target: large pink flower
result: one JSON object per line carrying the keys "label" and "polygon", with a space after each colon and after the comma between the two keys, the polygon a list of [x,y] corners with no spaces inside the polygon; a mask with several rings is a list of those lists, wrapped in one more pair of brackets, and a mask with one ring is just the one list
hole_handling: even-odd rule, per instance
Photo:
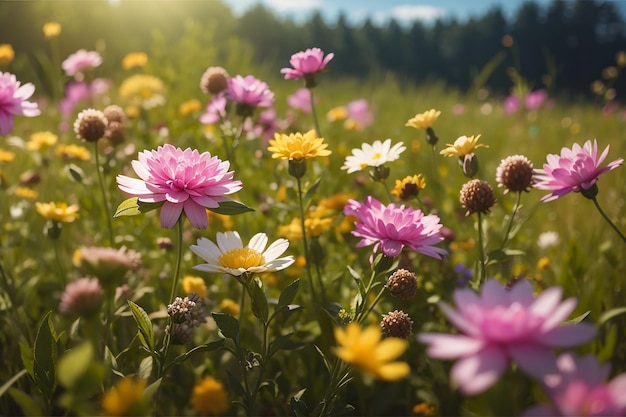
{"label": "large pink flower", "polygon": [[102,59],[99,53],[94,51],[86,51],[85,49],[81,49],[72,54],[62,62],[62,67],[67,76],[73,76],[80,72],[82,72],[87,69],[98,67],[102,63]]}
{"label": "large pink flower", "polygon": [[354,216],[358,219],[355,224],[356,230],[352,231],[353,235],[362,238],[356,247],[362,247],[374,245],[374,253],[380,250],[388,257],[398,256],[405,246],[425,255],[438,259],[447,254],[446,250],[433,246],[440,242],[444,239],[440,232],[442,226],[439,217],[434,215],[424,215],[422,211],[403,206],[397,206],[393,203],[386,206],[369,195],[364,204],[350,199],[344,210],[344,214]]}
{"label": "large pink flower", "polygon": [[171,229],[184,211],[194,227],[202,230],[208,226],[207,208],[218,208],[219,202],[227,200],[224,196],[239,191],[242,187],[241,182],[232,179],[235,172],[228,170],[230,163],[219,159],[207,152],[202,153],[188,148],[184,150],[167,144],[154,150],[140,152],[137,160],[132,161],[132,167],[141,179],[136,179],[121,175],[116,178],[119,188],[130,195],[138,197],[139,202],[155,203],[162,202],[160,217],[162,227]]}
{"label": "large pink flower", "polygon": [[427,352],[430,357],[442,359],[458,359],[451,371],[451,378],[459,387],[464,394],[472,395],[482,392],[494,384],[505,370],[510,360],[514,360],[524,371],[538,378],[556,372],[555,357],[550,348],[573,346],[590,340],[595,334],[595,327],[585,323],[561,325],[576,307],[576,300],[571,298],[561,302],[562,290],[559,286],[544,290],[535,300],[531,284],[525,280],[516,282],[509,291],[492,278],[484,284],[480,296],[470,289],[457,289],[453,295],[458,311],[442,302],[440,306],[447,318],[462,334],[446,334],[424,333],[418,335],[418,340],[429,345]]}
{"label": "large pink flower", "polygon": [[334,57],[334,53],[330,53],[324,57],[323,51],[319,48],[311,48],[298,52],[291,56],[290,63],[293,68],[284,68],[279,71],[285,75],[285,79],[298,79],[316,74],[324,69],[329,61]]}
{"label": "large pink flower", "polygon": [[594,138],[593,144],[589,139],[582,147],[575,143],[572,149],[566,148],[561,148],[561,155],[549,154],[547,158],[547,164],[543,164],[543,169],[537,169],[534,188],[553,191],[544,197],[540,201],[545,202],[554,200],[571,192],[579,192],[590,189],[597,181],[600,175],[616,168],[625,161],[621,158],[611,162],[607,166],[600,168],[609,151],[608,145],[598,158],[598,151],[597,142]]}
{"label": "large pink flower", "polygon": [[544,388],[553,406],[544,405],[532,407],[523,414],[529,416],[626,416],[626,373],[622,373],[609,382],[606,382],[610,372],[610,364],[600,365],[596,357],[589,355],[579,357],[566,351],[557,358],[556,363],[559,373],[546,376],[543,381]]}
{"label": "large pink flower", "polygon": [[32,83],[21,85],[13,74],[0,72],[0,135],[6,135],[13,130],[14,123],[13,116],[17,115],[31,117],[38,116],[40,113],[37,103],[26,101],[33,95],[35,88]]}
{"label": "large pink flower", "polygon": [[274,104],[274,94],[265,82],[259,80],[250,74],[244,77],[238,75],[237,76],[228,78],[226,94],[227,98],[233,101],[239,105],[253,109],[257,107],[268,107]]}

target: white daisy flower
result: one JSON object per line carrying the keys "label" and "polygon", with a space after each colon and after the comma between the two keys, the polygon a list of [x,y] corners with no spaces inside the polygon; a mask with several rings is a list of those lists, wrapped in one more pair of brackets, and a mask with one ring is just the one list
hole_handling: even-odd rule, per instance
{"label": "white daisy flower", "polygon": [[541,233],[538,237],[537,244],[540,249],[545,249],[556,246],[560,245],[560,238],[558,233],[554,231],[549,231]]}
{"label": "white daisy flower", "polygon": [[348,174],[359,171],[369,166],[374,167],[380,166],[388,162],[393,161],[399,158],[401,153],[406,149],[402,142],[397,143],[392,148],[391,143],[391,139],[388,139],[383,142],[377,140],[371,145],[366,143],[362,145],[361,149],[352,149],[352,156],[347,156],[344,164],[341,169],[346,169]]}
{"label": "white daisy flower", "polygon": [[216,236],[217,245],[207,238],[199,238],[196,245],[191,245],[192,252],[204,259],[207,263],[194,266],[193,269],[200,271],[225,273],[237,277],[245,273],[257,273],[278,271],[284,269],[293,264],[295,260],[292,255],[279,258],[289,246],[289,242],[285,239],[278,239],[265,249],[269,239],[265,233],[258,233],[251,238],[248,245],[244,247],[240,236],[235,230],[222,233],[218,232]]}

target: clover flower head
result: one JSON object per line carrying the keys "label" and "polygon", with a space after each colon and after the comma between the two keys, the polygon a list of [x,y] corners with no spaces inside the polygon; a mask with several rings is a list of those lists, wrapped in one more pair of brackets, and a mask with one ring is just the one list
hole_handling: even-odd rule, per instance
{"label": "clover flower head", "polygon": [[575,143],[572,148],[562,148],[560,155],[551,154],[547,155],[547,163],[543,165],[543,169],[536,169],[535,174],[535,188],[552,192],[540,199],[543,202],[549,202],[572,192],[583,192],[592,188],[596,183],[601,175],[616,168],[624,163],[624,158],[619,158],[602,167],[601,166],[608,154],[609,146],[606,147],[602,153],[598,154],[597,140],[588,140],[581,146]]}
{"label": "clover flower head", "polygon": [[522,370],[538,379],[556,371],[555,358],[551,348],[574,346],[592,339],[597,331],[594,326],[584,323],[565,325],[561,324],[576,307],[576,300],[571,298],[561,302],[562,292],[561,287],[550,287],[534,298],[532,285],[526,280],[519,280],[508,289],[491,278],[482,286],[480,295],[468,288],[456,289],[453,296],[457,307],[457,311],[444,302],[440,303],[441,311],[461,333],[453,334],[421,333],[417,339],[428,346],[427,353],[431,358],[448,359],[458,359],[451,371],[451,379],[467,395],[478,394],[495,384],[506,368],[510,361],[515,361]]}
{"label": "clover flower head", "polygon": [[232,180],[234,172],[228,170],[231,164],[227,161],[222,161],[208,152],[200,153],[189,148],[183,150],[168,143],[154,150],[139,152],[138,159],[132,162],[132,166],[140,180],[122,175],[117,176],[118,187],[123,191],[138,198],[139,202],[162,203],[160,217],[162,228],[172,228],[183,212],[195,228],[204,229],[208,226],[208,217],[205,209],[218,208],[220,202],[228,200],[225,196],[239,191],[242,187],[241,181]]}

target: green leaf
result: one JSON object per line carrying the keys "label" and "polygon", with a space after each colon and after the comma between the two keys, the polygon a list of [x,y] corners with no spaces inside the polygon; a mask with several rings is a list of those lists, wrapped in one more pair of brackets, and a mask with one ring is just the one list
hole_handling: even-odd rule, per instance
{"label": "green leaf", "polygon": [[88,342],[85,342],[69,351],[61,357],[58,363],[57,374],[58,381],[66,388],[70,389],[74,388],[77,382],[87,371],[94,358],[94,352],[92,344]]}
{"label": "green leaf", "polygon": [[240,396],[244,396],[246,395],[244,387],[241,384],[235,376],[229,371],[227,371],[227,373],[229,384],[230,391]]}
{"label": "green leaf", "polygon": [[230,315],[223,313],[212,313],[212,317],[213,317],[218,327],[222,333],[225,338],[229,338],[234,340],[237,346],[239,345],[239,324],[238,320],[234,317]]}
{"label": "green leaf", "polygon": [[11,378],[0,387],[0,397],[2,397],[7,390],[19,379],[26,374],[27,374],[27,370],[23,369]]}
{"label": "green leaf", "polygon": [[283,290],[280,295],[278,302],[279,307],[290,304],[296,296],[299,286],[300,279],[296,279]]}
{"label": "green leaf", "polygon": [[260,319],[264,323],[268,323],[269,311],[268,304],[266,296],[261,283],[260,279],[256,278],[250,285],[251,294],[252,302],[252,311],[255,316]]}
{"label": "green leaf", "polygon": [[154,395],[158,392],[158,389],[162,381],[162,377],[161,377],[154,382],[145,388],[143,395],[144,401],[145,399],[148,404],[152,403]]}
{"label": "green leaf", "polygon": [[[310,413],[308,408],[306,404],[298,397],[295,396],[291,398],[290,403],[290,407],[296,416],[297,417],[306,417],[310,416]],[[304,390],[300,391],[303,392]]]}
{"label": "green leaf", "polygon": [[34,367],[33,350],[28,346],[22,342],[19,342],[20,351],[20,355],[22,360],[22,362],[30,376],[34,379]]}
{"label": "green leaf", "polygon": [[148,380],[150,377],[152,373],[153,365],[153,360],[152,356],[148,356],[142,360],[139,366],[138,374],[139,378]]}
{"label": "green leaf", "polygon": [[304,343],[291,340],[293,332],[285,335],[280,335],[269,344],[268,353],[268,359],[279,350],[293,350],[302,347]]}
{"label": "green leaf", "polygon": [[604,324],[611,319],[621,314],[622,314],[626,313],[626,307],[620,307],[618,308],[614,308],[603,313],[600,317],[597,324],[598,328]]}
{"label": "green leaf", "polygon": [[307,191],[305,195],[305,201],[307,201],[311,199],[315,193],[321,183],[322,177],[319,177],[315,182]]}
{"label": "green leaf", "polygon": [[68,172],[71,178],[75,181],[79,183],[83,182],[84,175],[84,171],[79,167],[73,164],[69,164],[67,167]]}
{"label": "green leaf", "polygon": [[226,201],[219,202],[219,207],[215,208],[209,208],[207,209],[217,214],[230,215],[235,215],[244,213],[248,212],[252,212],[255,210],[240,202],[233,200],[228,200]]}
{"label": "green leaf", "polygon": [[15,388],[9,388],[8,393],[12,398],[20,407],[26,416],[42,416],[46,414],[43,409],[43,406],[36,401],[32,394],[27,394],[22,391]]}
{"label": "green leaf", "polygon": [[152,323],[149,317],[145,311],[138,305],[132,301],[128,300],[129,305],[134,318],[137,324],[139,333],[138,333],[140,340],[143,345],[150,353],[154,352],[155,337]]}
{"label": "green leaf", "polygon": [[206,352],[216,350],[222,348],[224,345],[224,338],[219,340],[202,345],[197,346],[182,354],[178,356],[172,361],[170,365],[173,365],[181,363],[188,359],[193,353],[198,352]]}
{"label": "green leaf", "polygon": [[587,317],[590,313],[590,311],[588,311],[574,318],[563,323],[564,324],[576,324],[582,322],[586,316]]}
{"label": "green leaf", "polygon": [[124,216],[132,216],[148,212],[156,209],[162,206],[164,202],[152,203],[140,202],[137,197],[132,197],[120,203],[115,212],[113,218]]}
{"label": "green leaf", "polygon": [[55,364],[57,357],[56,333],[52,321],[52,312],[48,312],[40,322],[35,339],[33,353],[33,371],[35,383],[46,397],[51,398],[55,385],[56,380],[55,373]]}

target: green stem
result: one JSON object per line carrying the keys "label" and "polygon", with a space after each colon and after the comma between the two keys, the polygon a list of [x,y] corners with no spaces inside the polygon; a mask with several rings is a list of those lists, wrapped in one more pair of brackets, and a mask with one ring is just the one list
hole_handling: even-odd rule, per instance
{"label": "green stem", "polygon": [[485,269],[485,258],[483,238],[482,221],[482,217],[480,212],[477,212],[478,239],[479,253],[479,279],[478,283],[480,288],[485,279],[486,274]]}
{"label": "green stem", "polygon": [[505,246],[509,238],[509,235],[512,228],[513,222],[517,213],[519,209],[521,198],[521,192],[518,192],[515,204],[509,220],[507,228],[503,238],[503,241],[500,247],[501,251]]}
{"label": "green stem", "polygon": [[314,287],[312,278],[310,257],[307,237],[306,232],[305,218],[303,198],[302,186],[300,178],[296,178],[297,182],[299,202],[299,206],[301,222],[301,226],[304,249],[307,275],[309,282],[312,296],[312,300],[315,305],[317,302],[317,298]]}
{"label": "green stem", "polygon": [[242,283],[244,287],[243,289],[242,287],[242,292],[240,302],[240,308],[238,316],[238,319],[240,327],[242,326],[243,314],[245,306],[245,302],[247,291],[247,290],[244,283]]}
{"label": "green stem", "polygon": [[377,295],[375,299],[367,309],[355,321],[361,324],[364,319],[371,313],[379,301],[383,294],[385,290],[385,286],[383,286]]}
{"label": "green stem", "polygon": [[56,240],[53,240],[53,244],[55,255],[56,260],[59,271],[61,282],[66,283],[67,281],[67,277],[64,269],[62,265],[58,246],[59,246],[58,239],[54,239]]}
{"label": "green stem", "polygon": [[623,241],[625,244],[626,242],[626,237],[609,218],[601,208],[598,202],[596,197],[593,197],[592,200],[594,203],[596,207],[602,216],[620,237]]}
{"label": "green stem", "polygon": [[314,99],[313,90],[312,88],[309,88],[310,97],[311,111],[313,117],[315,129],[316,129],[317,137],[321,139],[322,135],[317,116],[316,111]]}
{"label": "green stem", "polygon": [[385,180],[381,180],[380,182],[382,183],[386,192],[387,198],[388,196],[388,200],[391,204],[393,201],[393,197],[389,188]]}
{"label": "green stem", "polygon": [[112,218],[106,194],[105,188],[104,181],[100,168],[99,153],[97,141],[94,144],[94,148],[96,167],[97,172],[100,186],[101,193],[103,201],[109,234],[109,242],[112,247],[114,243],[114,237],[112,222]]}

